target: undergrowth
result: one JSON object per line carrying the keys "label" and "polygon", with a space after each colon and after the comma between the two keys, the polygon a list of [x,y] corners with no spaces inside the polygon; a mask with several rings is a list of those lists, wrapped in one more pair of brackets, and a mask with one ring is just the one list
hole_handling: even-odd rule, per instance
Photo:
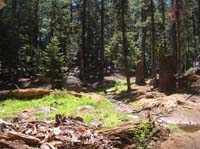
{"label": "undergrowth", "polygon": [[148,148],[149,141],[150,141],[157,131],[157,127],[153,126],[155,127],[150,126],[153,124],[155,124],[155,122],[151,122],[148,120],[144,120],[138,127],[131,130],[133,141],[134,139],[134,143],[136,143],[137,147],[137,149],[144,149]]}

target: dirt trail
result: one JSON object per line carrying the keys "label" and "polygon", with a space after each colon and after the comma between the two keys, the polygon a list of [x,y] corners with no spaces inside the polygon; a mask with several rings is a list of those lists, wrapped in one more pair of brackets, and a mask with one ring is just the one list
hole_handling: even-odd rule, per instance
{"label": "dirt trail", "polygon": [[[148,113],[160,123],[170,128],[176,126],[176,130],[172,130],[172,132],[168,140],[162,143],[163,144],[157,148],[161,149],[200,149],[200,76],[194,75],[183,79],[182,83],[186,83],[181,85],[185,88],[181,88],[178,93],[167,96],[154,90],[149,86],[141,87],[133,86],[133,91],[127,96],[123,96],[127,93],[116,94],[112,93],[106,97],[110,99],[110,100],[116,107],[118,111],[123,112],[127,114],[131,117],[137,120],[141,120],[141,119],[145,118],[146,114]],[[132,106],[124,102],[123,102],[125,98],[129,100],[130,104],[131,103],[136,106]]]}
{"label": "dirt trail", "polygon": [[172,134],[170,138],[166,141],[162,143],[161,147],[158,149],[200,149],[200,132],[190,133],[186,133],[182,132],[184,133],[176,133]]}

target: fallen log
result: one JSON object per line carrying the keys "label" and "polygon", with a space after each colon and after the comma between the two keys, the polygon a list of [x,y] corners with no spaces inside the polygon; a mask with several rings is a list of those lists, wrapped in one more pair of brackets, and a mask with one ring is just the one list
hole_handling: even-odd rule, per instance
{"label": "fallen log", "polygon": [[0,140],[0,147],[4,148],[15,149],[30,149],[30,147],[22,143],[23,142],[12,141]]}
{"label": "fallen log", "polygon": [[0,135],[0,139],[3,139],[11,141],[17,140],[21,140],[22,141],[26,144],[29,145],[36,146],[40,143],[40,139],[37,138],[32,136],[23,134],[19,132],[16,132],[13,131],[9,132],[5,134],[1,135],[3,134]]}
{"label": "fallen log", "polygon": [[[52,94],[50,93],[54,92],[54,90],[42,89],[36,89],[32,88],[34,89],[25,89],[13,90],[1,91],[0,94],[0,99],[16,98],[17,99],[38,99],[46,96]],[[82,96],[82,94],[78,93],[79,92],[69,91],[63,91],[63,93],[69,94],[79,98],[83,97]]]}
{"label": "fallen log", "polygon": [[99,133],[105,136],[110,136],[114,134],[119,134],[123,132],[127,132],[131,130],[132,129],[136,128],[139,124],[140,123],[126,123],[128,124],[121,125],[117,127],[110,129],[106,130],[102,130],[96,131]]}
{"label": "fallen log", "polygon": [[11,90],[1,91],[0,94],[0,99],[16,98],[19,99],[36,99],[41,98],[48,95],[52,92],[53,92],[53,90],[41,89],[21,89],[17,90]]}

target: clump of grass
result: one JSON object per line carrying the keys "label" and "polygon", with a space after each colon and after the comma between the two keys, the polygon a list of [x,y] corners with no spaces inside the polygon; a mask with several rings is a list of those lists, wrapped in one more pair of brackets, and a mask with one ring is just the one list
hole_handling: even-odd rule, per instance
{"label": "clump of grass", "polygon": [[[84,96],[81,98],[76,97],[62,92],[63,91],[56,91],[50,95],[40,99],[26,100],[10,99],[0,102],[0,117],[8,120],[18,115],[21,111],[29,109],[36,109],[42,107],[49,107],[53,109],[50,113],[48,119],[54,119],[55,115],[58,114],[63,114],[67,116],[80,116],[85,120],[83,121],[89,124],[93,121],[102,121],[102,126],[105,127],[113,127],[128,119],[128,116],[119,112],[117,112],[112,104],[108,99],[103,99],[98,102],[97,102],[89,97]],[[85,105],[95,107],[92,111],[90,110],[83,112],[76,110],[80,107]],[[37,110],[34,114],[40,119],[44,119],[44,113],[39,111],[38,113]]]}
{"label": "clump of grass", "polygon": [[138,127],[132,130],[131,130],[134,142],[136,143],[138,147],[137,148],[139,149],[148,148],[148,144],[151,139],[155,134],[157,132],[157,128],[156,127],[152,128],[148,125],[152,122],[149,122],[149,120],[144,120]]}

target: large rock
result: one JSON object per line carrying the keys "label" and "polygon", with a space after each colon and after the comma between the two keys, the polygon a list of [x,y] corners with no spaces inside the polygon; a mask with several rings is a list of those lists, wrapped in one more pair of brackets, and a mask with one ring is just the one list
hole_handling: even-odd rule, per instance
{"label": "large rock", "polygon": [[73,76],[68,76],[64,81],[64,88],[68,90],[69,91],[73,91],[80,92],[81,90],[81,85],[82,87],[81,82],[78,78],[77,78]]}

